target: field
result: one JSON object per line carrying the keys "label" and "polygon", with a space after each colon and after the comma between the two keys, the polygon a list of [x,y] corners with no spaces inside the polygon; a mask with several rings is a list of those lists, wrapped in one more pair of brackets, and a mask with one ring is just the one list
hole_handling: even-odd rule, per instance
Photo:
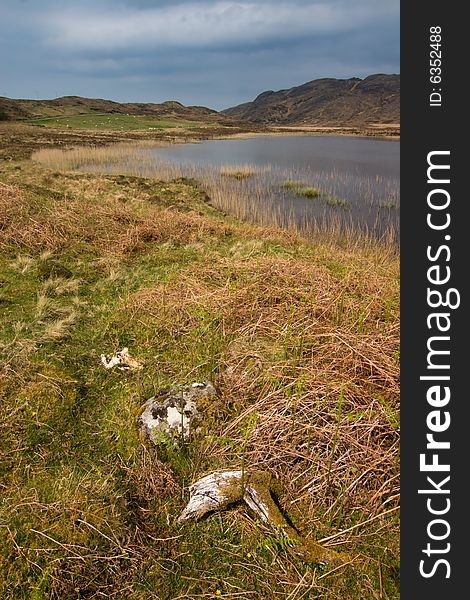
{"label": "field", "polygon": [[[360,236],[303,236],[298,233],[239,220],[217,209],[199,182],[169,173],[158,178],[86,173],[31,161],[31,153],[68,145],[97,146],[124,139],[125,133],[105,130],[96,133],[2,124],[0,155],[0,490],[0,598],[7,600],[73,600],[97,598],[174,600],[218,597],[257,600],[343,599],[398,599],[399,595],[399,265],[397,247]],[[245,505],[239,504],[195,522],[179,524],[176,519],[188,501],[188,485],[215,469],[241,468],[267,470],[280,482],[276,500],[289,521],[305,537],[348,554],[352,559],[337,567],[298,559]],[[154,446],[138,434],[137,420],[145,400],[170,384],[212,380],[219,394],[205,409],[202,425],[189,442]],[[134,371],[105,370],[99,357],[126,348],[144,368]],[[172,141],[164,130],[130,132],[129,139]]]}
{"label": "field", "polygon": [[32,124],[50,127],[80,129],[118,130],[123,131],[144,129],[145,130],[177,128],[192,128],[202,126],[201,122],[176,119],[158,119],[154,117],[148,116],[117,114],[102,114],[90,113],[92,114],[75,115],[60,117],[49,117],[30,120]]}

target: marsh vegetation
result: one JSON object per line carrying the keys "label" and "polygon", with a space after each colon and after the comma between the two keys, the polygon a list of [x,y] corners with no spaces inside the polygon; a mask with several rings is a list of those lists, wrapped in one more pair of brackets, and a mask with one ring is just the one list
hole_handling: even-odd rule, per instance
{"label": "marsh vegetation", "polygon": [[155,150],[150,145],[124,144],[103,148],[79,148],[66,151],[54,150],[44,150],[34,155],[34,159],[52,168],[59,167],[99,173],[124,173],[162,180],[169,180],[184,177],[198,181],[207,192],[214,206],[239,218],[264,225],[286,228],[306,236],[331,235],[338,237],[353,236],[357,232],[366,237],[381,238],[387,243],[399,243],[399,191],[398,180],[392,177],[352,173],[335,169],[316,170],[309,167],[296,167],[282,168],[276,164],[254,163],[213,164],[209,161],[175,160],[173,145],[162,144]]}
{"label": "marsh vegetation", "polygon": [[[0,596],[5,599],[70,600],[101,598],[136,600],[217,597],[262,600],[319,598],[331,600],[399,597],[399,264],[396,246],[366,235],[341,236],[330,220],[323,230],[318,223],[304,236],[297,220],[281,230],[284,215],[260,210],[253,193],[265,194],[264,176],[282,193],[285,179],[303,180],[294,173],[272,183],[272,170],[239,179],[214,170],[198,178],[163,160],[158,165],[135,145],[65,150],[47,148],[47,139],[17,150],[0,167],[0,470],[3,501],[0,506]],[[281,482],[277,502],[301,535],[353,556],[356,561],[338,569],[296,559],[243,507],[209,516],[197,525],[176,521],[188,499],[188,485],[213,470],[242,466],[270,472]],[[207,411],[203,430],[188,443],[155,448],[139,438],[136,421],[145,400],[167,385],[210,379],[220,394]],[[144,367],[136,372],[107,371],[100,363],[100,354],[119,351],[124,345]],[[33,161],[23,157],[39,145],[44,145]],[[323,204],[320,198],[305,198],[305,203]],[[136,164],[140,161],[141,176],[131,175]]]}

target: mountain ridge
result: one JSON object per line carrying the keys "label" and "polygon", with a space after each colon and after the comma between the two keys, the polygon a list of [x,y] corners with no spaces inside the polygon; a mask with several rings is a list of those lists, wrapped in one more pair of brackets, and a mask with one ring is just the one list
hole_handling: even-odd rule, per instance
{"label": "mountain ridge", "polygon": [[366,128],[376,125],[397,126],[400,120],[400,75],[374,74],[363,79],[356,77],[346,79],[324,78],[313,80],[294,87],[276,91],[266,90],[257,95],[255,99],[224,110],[220,112],[203,106],[186,106],[175,100],[168,100],[161,103],[128,102],[122,103],[106,99],[81,97],[73,95],[44,100],[0,98],[0,121],[26,121],[94,114],[117,114],[214,122],[233,124],[234,120],[254,125],[300,127],[304,126],[323,127]]}
{"label": "mountain ridge", "polygon": [[70,95],[51,99],[40,100],[26,99],[14,99],[6,97],[0,97],[0,121],[22,121],[38,119],[98,113],[113,114],[124,114],[140,116],[165,117],[173,117],[189,119],[230,120],[226,116],[212,109],[201,106],[186,106],[175,100],[170,100],[160,103],[144,103],[134,102],[122,103],[111,100],[96,98],[88,98]]}
{"label": "mountain ridge", "polygon": [[253,100],[221,111],[225,115],[257,123],[269,125],[307,125],[330,126],[362,126],[380,123],[385,124],[400,123],[400,76],[396,74],[373,74],[363,79],[355,77],[347,79],[324,78],[313,80],[291,88],[276,91],[268,90],[261,93]]}

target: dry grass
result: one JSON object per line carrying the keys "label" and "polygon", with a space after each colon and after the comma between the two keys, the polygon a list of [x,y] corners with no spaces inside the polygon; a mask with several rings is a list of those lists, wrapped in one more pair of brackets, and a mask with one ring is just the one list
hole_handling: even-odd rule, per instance
{"label": "dry grass", "polygon": [[5,184],[0,182],[0,233],[7,229],[16,226],[16,217],[22,213],[25,207],[23,199],[23,195],[20,189],[14,186]]}
{"label": "dry grass", "polygon": [[[1,312],[0,415],[0,487],[5,502],[0,503],[0,595],[6,599],[61,600],[108,598],[136,600],[216,597],[268,600],[398,598],[396,568],[398,564],[399,328],[397,248],[352,236],[337,243],[333,237],[317,235],[309,242],[294,232],[227,220],[207,204],[204,193],[189,181],[159,181],[99,174],[61,173],[24,162],[3,172],[0,188]],[[210,516],[199,524],[177,525],[175,520],[187,501],[189,483],[218,467],[240,466],[242,459],[246,465],[270,470],[281,481],[279,504],[302,533],[360,557],[361,566],[333,570],[292,560],[243,507]],[[139,438],[136,421],[143,402],[164,386],[211,378],[221,394],[205,408],[205,419],[189,445],[149,448]],[[100,364],[99,355],[125,346],[145,367],[137,373],[107,372]]]}
{"label": "dry grass", "polygon": [[[321,504],[331,520],[339,512],[361,510],[373,516],[397,504],[399,366],[396,357],[400,335],[396,324],[397,290],[390,286],[389,274],[371,268],[368,278],[359,282],[360,270],[351,269],[345,279],[334,277],[323,268],[298,259],[263,258],[257,259],[222,261],[195,275],[188,272],[171,285],[138,292],[130,298],[125,308],[126,319],[136,314],[173,339],[184,340],[187,332],[195,330],[202,311],[215,315],[224,340],[219,379],[226,405],[236,405],[240,413],[218,432],[221,438],[230,439],[240,446],[243,442],[242,424],[253,414],[259,419],[245,456],[248,464],[275,472],[288,487],[290,502],[304,514],[313,517]],[[226,465],[234,456],[230,447],[215,443],[206,451]],[[389,298],[394,298],[394,309],[386,305]]]}
{"label": "dry grass", "polygon": [[147,148],[164,147],[170,145],[162,141],[157,142],[141,140],[142,141],[117,143],[104,146],[80,147],[70,147],[65,149],[55,148],[42,149],[35,152],[31,158],[49,168],[64,170],[74,170],[83,168],[88,166],[95,169],[99,166],[104,166],[118,162],[124,166],[136,152],[140,153],[141,150]]}
{"label": "dry grass", "polygon": [[150,502],[158,498],[164,499],[181,495],[181,488],[175,480],[174,475],[170,467],[164,462],[158,458],[158,453],[152,448],[141,445],[136,451],[131,465],[127,464],[123,465],[125,470],[128,475],[130,484],[134,487],[133,491],[142,501]]}
{"label": "dry grass", "polygon": [[79,289],[80,281],[76,279],[66,279],[62,277],[51,277],[44,282],[43,290],[45,295],[59,296],[70,295],[76,295]]}
{"label": "dry grass", "polygon": [[72,309],[64,310],[65,314],[62,318],[59,318],[47,324],[40,339],[41,342],[54,341],[62,340],[71,334],[70,330],[77,318],[77,312]]}
{"label": "dry grass", "polygon": [[[13,244],[18,245],[32,253],[37,253],[46,250],[57,253],[79,241],[98,252],[119,255],[135,251],[150,243],[161,243],[168,241],[189,243],[227,231],[226,225],[212,223],[196,212],[182,212],[150,204],[139,198],[127,197],[116,191],[108,180],[85,179],[81,180],[69,180],[67,188],[53,204],[41,203],[26,197],[18,188],[9,185],[0,199],[0,247],[7,248]],[[23,261],[21,268],[29,266]]]}
{"label": "dry grass", "polygon": [[24,275],[34,264],[34,259],[30,256],[19,254],[11,264],[12,268],[19,271],[20,274]]}
{"label": "dry grass", "polygon": [[220,168],[220,174],[225,177],[231,177],[235,179],[240,180],[246,179],[254,176],[255,174],[266,173],[271,171],[271,166],[266,166],[263,168],[256,165],[251,164],[247,164],[233,165],[227,164],[229,165],[222,165]]}

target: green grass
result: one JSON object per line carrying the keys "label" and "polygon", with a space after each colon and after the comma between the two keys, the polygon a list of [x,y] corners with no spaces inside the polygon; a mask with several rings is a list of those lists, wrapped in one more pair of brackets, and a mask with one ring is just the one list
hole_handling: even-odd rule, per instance
{"label": "green grass", "polygon": [[[205,191],[189,180],[164,181],[123,176],[100,176],[48,170],[29,161],[10,161],[0,173],[0,473],[3,501],[0,505],[0,596],[6,600],[74,600],[103,597],[134,600],[215,597],[273,600],[277,598],[398,598],[398,340],[399,298],[397,257],[383,246],[352,246],[304,240],[290,232],[254,226],[223,216],[207,202]],[[335,535],[340,549],[360,558],[361,566],[337,570],[296,560],[242,505],[183,526],[175,522],[187,500],[189,484],[214,469],[261,465],[280,480],[279,504],[303,534],[316,540]],[[202,428],[189,444],[154,448],[140,438],[136,423],[143,402],[165,386],[211,378],[221,395],[208,406]],[[99,356],[125,347],[145,366],[138,372],[105,371]]]}
{"label": "green grass", "polygon": [[323,192],[319,188],[307,186],[307,185],[300,181],[294,180],[286,180],[280,184],[282,188],[292,191],[296,196],[314,199],[318,199],[322,201],[330,207],[343,207],[348,205],[348,201],[346,199],[340,198],[334,195]]}
{"label": "green grass", "polygon": [[302,181],[294,180],[286,180],[281,183],[281,187],[288,190],[291,190],[295,191],[303,189],[305,185]]}
{"label": "green grass", "polygon": [[328,206],[335,207],[343,207],[348,205],[348,200],[336,196],[332,194],[328,194],[323,197],[323,198],[325,202]]}
{"label": "green grass", "polygon": [[301,181],[295,180],[286,180],[281,183],[281,188],[292,191],[295,195],[308,198],[318,198],[322,196],[322,192],[319,188],[308,186]]}
{"label": "green grass", "polygon": [[305,187],[297,191],[297,194],[307,198],[318,198],[322,195],[321,191],[317,188],[311,187]]}
{"label": "green grass", "polygon": [[118,130],[130,131],[135,130],[169,129],[181,127],[186,128],[193,128],[202,125],[199,122],[175,119],[159,119],[148,116],[139,116],[120,114],[94,114],[89,114],[58,117],[50,117],[31,120],[31,123],[49,127],[79,129]]}
{"label": "green grass", "polygon": [[384,209],[399,209],[399,204],[397,201],[393,200],[388,200],[390,201],[383,201],[378,204],[379,208]]}

